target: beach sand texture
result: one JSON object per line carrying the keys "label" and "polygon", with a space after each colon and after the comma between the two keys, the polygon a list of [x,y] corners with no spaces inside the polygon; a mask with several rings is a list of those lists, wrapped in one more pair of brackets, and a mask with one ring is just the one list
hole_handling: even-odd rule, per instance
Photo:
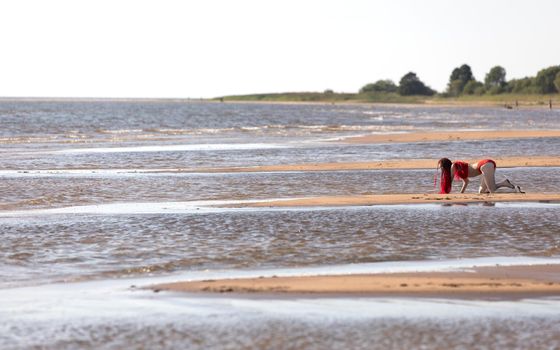
{"label": "beach sand texture", "polygon": [[[398,160],[389,160],[354,162],[310,163],[294,164],[284,164],[244,167],[203,168],[192,169],[188,168],[172,169],[157,169],[153,171],[163,173],[170,172],[217,173],[262,172],[283,172],[306,171],[334,171],[357,170],[415,169],[435,169],[437,165],[438,159],[402,159]],[[497,162],[498,168],[523,167],[560,167],[560,157],[541,156],[543,157],[494,157],[493,159]],[[463,161],[471,162],[475,162],[479,159],[463,159]]]}
{"label": "beach sand texture", "polygon": [[344,139],[345,142],[354,143],[373,143],[396,142],[420,142],[443,141],[456,141],[479,140],[502,139],[542,138],[556,137],[560,137],[560,130],[477,130],[473,131],[452,131],[430,132],[394,133],[375,134],[348,138]]}
{"label": "beach sand texture", "polygon": [[234,205],[233,207],[301,207],[324,206],[357,206],[380,205],[411,204],[422,204],[439,203],[456,204],[479,203],[512,202],[540,202],[544,203],[555,202],[560,202],[560,193],[531,193],[527,194],[517,193],[469,194],[420,194],[396,194],[374,195],[336,196],[327,196],[280,200],[266,201]]}
{"label": "beach sand texture", "polygon": [[551,295],[560,295],[560,265],[543,265],[541,266],[513,266],[479,267],[467,272],[442,272],[394,273],[358,275],[307,276],[293,277],[278,277],[235,279],[211,280],[163,284],[150,287],[156,291],[227,293],[253,293],[276,294],[280,293],[295,294],[339,294],[384,295],[458,297],[492,296],[506,299],[510,298]]}

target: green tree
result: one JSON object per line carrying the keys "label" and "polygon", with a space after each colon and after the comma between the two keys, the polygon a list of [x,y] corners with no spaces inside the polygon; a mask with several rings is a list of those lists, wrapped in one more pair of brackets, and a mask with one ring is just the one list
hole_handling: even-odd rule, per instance
{"label": "green tree", "polygon": [[487,89],[490,89],[496,87],[504,87],[506,84],[506,72],[504,68],[500,66],[495,66],[486,74],[485,78],[484,83]]}
{"label": "green tree", "polygon": [[495,85],[486,90],[486,93],[491,95],[495,95],[500,94],[506,91],[504,89],[502,86],[496,85]]}
{"label": "green tree", "polygon": [[376,92],[385,92],[389,93],[393,92],[397,92],[398,88],[395,83],[391,80],[386,79],[388,80],[379,80],[374,83],[372,83],[368,84],[361,88],[359,92],[361,93]]}
{"label": "green tree", "polygon": [[461,80],[458,79],[448,82],[447,93],[450,96],[458,96],[463,92],[464,86],[465,85]]}
{"label": "green tree", "polygon": [[556,88],[557,92],[560,92],[560,72],[556,74],[556,77],[554,81],[554,84]]}
{"label": "green tree", "polygon": [[463,91],[463,93],[466,94],[471,95],[476,94],[480,95],[482,90],[478,89],[485,87],[482,83],[475,80],[471,80],[464,86]]}
{"label": "green tree", "polygon": [[459,67],[455,68],[452,72],[450,76],[448,87],[447,91],[449,95],[453,96],[457,96],[461,94],[466,84],[470,81],[475,79],[471,69],[467,64],[464,64]]}
{"label": "green tree", "polygon": [[552,66],[542,70],[538,72],[535,78],[534,83],[536,90],[536,92],[544,94],[560,92],[556,87],[554,83],[557,75],[560,71],[560,66]]}
{"label": "green tree", "polygon": [[466,83],[467,82],[471,80],[474,80],[474,75],[473,77],[472,71],[469,65],[465,64],[464,64],[459,67],[454,69],[450,77],[450,81],[456,80],[460,80]]}
{"label": "green tree", "polygon": [[484,87],[482,83],[481,83],[479,87],[476,87],[473,93],[475,95],[480,96],[486,93],[486,89]]}
{"label": "green tree", "polygon": [[400,95],[406,96],[409,95],[421,95],[430,96],[434,95],[435,91],[430,88],[423,83],[417,76],[414,72],[409,72],[402,77],[399,83],[398,91]]}
{"label": "green tree", "polygon": [[518,79],[514,79],[510,80],[507,84],[506,89],[508,92],[517,93],[535,93],[534,78],[529,77],[525,77],[525,78]]}

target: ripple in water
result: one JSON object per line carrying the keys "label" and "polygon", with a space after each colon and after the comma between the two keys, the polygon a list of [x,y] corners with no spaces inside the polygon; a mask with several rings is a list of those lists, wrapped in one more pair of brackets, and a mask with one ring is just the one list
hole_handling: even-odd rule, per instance
{"label": "ripple in water", "polygon": [[0,223],[3,238],[0,242],[0,260],[2,264],[0,280],[3,285],[12,285],[33,279],[46,280],[120,277],[182,270],[225,269],[330,265],[368,262],[502,256],[555,256],[560,243],[557,206],[532,208],[510,206],[494,207],[475,206],[443,207],[382,207],[309,210],[305,211],[285,210],[196,214],[124,215],[64,215],[30,218],[24,220],[4,218]]}

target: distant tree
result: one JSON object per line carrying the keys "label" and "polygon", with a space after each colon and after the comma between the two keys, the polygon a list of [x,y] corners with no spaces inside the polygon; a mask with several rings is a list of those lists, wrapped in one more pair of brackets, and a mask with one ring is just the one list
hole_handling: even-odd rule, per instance
{"label": "distant tree", "polygon": [[560,72],[556,74],[556,77],[554,81],[554,84],[556,88],[557,92],[560,92]]}
{"label": "distant tree", "polygon": [[471,80],[475,80],[471,69],[469,65],[465,64],[464,64],[459,67],[454,69],[450,77],[450,81],[456,80],[460,80],[466,83],[467,82]]}
{"label": "distant tree", "polygon": [[334,91],[331,89],[325,89],[323,93],[327,95],[331,95],[334,94]]}
{"label": "distant tree", "polygon": [[482,83],[480,83],[480,86],[476,87],[474,90],[473,94],[479,96],[480,96],[486,93],[486,89],[484,87]]}
{"label": "distant tree", "polygon": [[386,79],[388,80],[379,80],[374,83],[372,83],[368,84],[361,88],[359,92],[361,93],[376,92],[397,92],[398,88],[395,83],[391,80]]}
{"label": "distant tree", "polygon": [[459,96],[463,91],[465,83],[458,79],[448,82],[447,93],[450,96]]}
{"label": "distant tree", "polygon": [[476,94],[480,95],[482,94],[484,90],[480,90],[479,88],[484,88],[484,86],[482,83],[475,80],[471,80],[464,86],[463,90],[463,94],[466,94],[471,95]]}
{"label": "distant tree", "polygon": [[536,92],[544,94],[560,92],[556,87],[554,83],[557,75],[560,71],[560,66],[552,66],[542,70],[538,72],[535,78],[534,83],[536,90]]}
{"label": "distant tree", "polygon": [[504,68],[500,66],[495,66],[486,74],[485,78],[484,83],[487,89],[490,89],[494,87],[504,87],[506,84],[506,72]]}
{"label": "distant tree", "polygon": [[494,86],[493,86],[488,89],[486,89],[486,93],[491,95],[495,95],[500,94],[506,91],[502,86],[496,85]]}
{"label": "distant tree", "polygon": [[461,94],[466,84],[470,81],[475,79],[472,73],[471,67],[464,63],[463,65],[454,69],[451,74],[448,85],[448,89],[447,91],[449,95],[453,96],[457,96]]}
{"label": "distant tree", "polygon": [[524,77],[526,78],[518,79],[513,79],[508,82],[505,88],[507,92],[518,93],[535,93],[534,78],[528,77]]}
{"label": "distant tree", "polygon": [[406,96],[407,95],[422,95],[431,96],[435,94],[435,91],[430,88],[423,83],[417,76],[414,72],[409,72],[402,77],[399,83],[398,91],[400,95]]}

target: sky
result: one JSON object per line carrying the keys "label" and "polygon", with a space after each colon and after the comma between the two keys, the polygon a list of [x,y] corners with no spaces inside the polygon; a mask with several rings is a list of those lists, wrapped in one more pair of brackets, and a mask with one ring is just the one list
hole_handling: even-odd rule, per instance
{"label": "sky", "polygon": [[466,63],[470,65],[476,78],[480,81],[495,64],[506,68],[507,79],[536,75],[541,68],[560,64],[560,0],[476,0],[464,1],[442,0],[132,0],[0,0],[0,97],[123,97],[206,98],[226,95],[296,91],[316,91],[357,92],[363,85],[381,79],[390,79],[396,82],[409,71],[414,71],[423,82],[439,91],[443,91],[454,68]]}

